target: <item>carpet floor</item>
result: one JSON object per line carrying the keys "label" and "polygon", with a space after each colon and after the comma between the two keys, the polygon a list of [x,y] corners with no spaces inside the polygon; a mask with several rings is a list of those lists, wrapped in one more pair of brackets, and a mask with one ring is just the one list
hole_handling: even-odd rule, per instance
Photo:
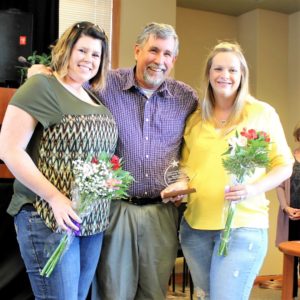
{"label": "carpet floor", "polygon": [[[251,294],[249,300],[280,300],[281,298],[281,289],[276,289],[262,288],[257,285],[255,285],[252,289]],[[168,294],[166,300],[190,300],[190,292],[189,287],[186,287],[184,292],[182,292],[182,284],[180,283],[176,283],[175,291],[173,292],[172,288],[170,285]],[[193,300],[196,300],[196,297],[194,295]],[[294,298],[297,299],[299,298]]]}

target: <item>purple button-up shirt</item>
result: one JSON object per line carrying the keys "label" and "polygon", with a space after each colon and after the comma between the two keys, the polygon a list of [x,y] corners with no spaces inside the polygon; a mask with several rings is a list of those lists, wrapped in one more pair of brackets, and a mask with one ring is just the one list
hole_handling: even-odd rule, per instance
{"label": "purple button-up shirt", "polygon": [[184,130],[185,122],[190,113],[194,111],[197,105],[197,96],[194,90],[186,84],[176,81],[172,79],[168,79],[153,93],[149,99],[141,92],[134,78],[134,69],[117,69],[109,72],[108,76],[106,89],[100,93],[100,99],[105,106],[110,110],[114,117],[118,127],[119,137],[116,152],[118,156],[123,158],[125,169],[131,172],[135,179],[129,191],[129,195],[136,197],[148,197],[152,198],[160,195],[160,191],[166,187],[165,178],[166,172],[173,162],[179,160],[182,139]]}

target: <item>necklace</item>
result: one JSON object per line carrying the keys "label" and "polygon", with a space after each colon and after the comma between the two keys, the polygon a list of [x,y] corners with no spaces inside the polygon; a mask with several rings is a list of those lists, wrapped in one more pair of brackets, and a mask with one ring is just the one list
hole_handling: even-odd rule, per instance
{"label": "necklace", "polygon": [[216,125],[218,128],[222,128],[226,126],[227,122],[227,119],[222,119],[220,120],[216,118],[214,118]]}

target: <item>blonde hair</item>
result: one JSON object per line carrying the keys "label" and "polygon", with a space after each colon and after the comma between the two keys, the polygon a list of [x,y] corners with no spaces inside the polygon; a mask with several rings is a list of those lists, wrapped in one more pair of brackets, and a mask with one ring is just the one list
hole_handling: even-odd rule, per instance
{"label": "blonde hair", "polygon": [[51,65],[54,71],[56,71],[63,77],[67,75],[68,71],[68,67],[71,54],[74,46],[80,37],[84,36],[88,36],[97,39],[101,40],[101,45],[102,49],[101,54],[101,60],[98,72],[94,77],[90,79],[89,83],[94,91],[98,91],[104,88],[105,85],[109,62],[108,40],[104,30],[99,27],[99,26],[89,22],[81,22],[73,25],[66,30],[58,40],[56,44],[52,48],[51,54],[52,58]]}
{"label": "blonde hair", "polygon": [[246,101],[252,97],[249,94],[249,71],[247,63],[241,49],[240,45],[236,43],[226,42],[221,42],[215,46],[210,53],[207,58],[204,73],[204,96],[202,104],[202,117],[204,121],[211,121],[215,123],[213,116],[214,108],[215,104],[215,100],[212,87],[209,80],[210,69],[211,69],[213,58],[219,53],[226,52],[234,53],[240,62],[241,74],[241,80],[240,85],[238,88],[236,98],[233,104],[232,110],[225,127],[229,127],[237,123],[241,120],[242,116],[242,110]]}

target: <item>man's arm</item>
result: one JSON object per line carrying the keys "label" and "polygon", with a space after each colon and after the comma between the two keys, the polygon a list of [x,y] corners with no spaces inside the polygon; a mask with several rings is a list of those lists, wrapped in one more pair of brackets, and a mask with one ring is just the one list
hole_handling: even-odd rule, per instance
{"label": "man's arm", "polygon": [[51,67],[46,66],[42,64],[34,64],[28,69],[27,74],[27,78],[28,78],[34,75],[39,74],[52,75],[53,71],[51,68]]}

